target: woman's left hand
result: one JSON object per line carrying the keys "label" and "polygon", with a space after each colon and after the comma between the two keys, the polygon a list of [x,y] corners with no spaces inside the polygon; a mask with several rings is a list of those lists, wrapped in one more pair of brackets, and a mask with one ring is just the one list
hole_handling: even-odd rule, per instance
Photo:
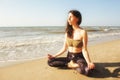
{"label": "woman's left hand", "polygon": [[50,54],[48,54],[48,59],[50,59],[54,58],[54,56]]}
{"label": "woman's left hand", "polygon": [[89,63],[88,66],[89,69],[94,69],[95,67],[96,66],[92,63]]}

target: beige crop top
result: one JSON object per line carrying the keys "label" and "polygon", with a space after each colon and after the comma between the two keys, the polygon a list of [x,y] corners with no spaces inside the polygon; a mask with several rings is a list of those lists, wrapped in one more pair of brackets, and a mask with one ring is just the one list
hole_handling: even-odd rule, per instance
{"label": "beige crop top", "polygon": [[79,48],[82,48],[83,44],[82,40],[74,40],[70,38],[67,38],[67,42],[68,46]]}

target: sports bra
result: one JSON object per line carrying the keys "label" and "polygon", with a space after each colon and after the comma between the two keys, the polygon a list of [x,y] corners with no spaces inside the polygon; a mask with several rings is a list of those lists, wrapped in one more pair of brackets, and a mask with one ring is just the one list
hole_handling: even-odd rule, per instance
{"label": "sports bra", "polygon": [[74,40],[70,38],[67,38],[67,41],[66,39],[68,46],[79,48],[80,48],[84,45],[83,44],[82,40]]}

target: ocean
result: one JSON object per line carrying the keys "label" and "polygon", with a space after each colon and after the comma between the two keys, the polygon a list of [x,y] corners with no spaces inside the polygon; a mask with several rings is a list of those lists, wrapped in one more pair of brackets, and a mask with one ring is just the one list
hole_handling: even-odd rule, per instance
{"label": "ocean", "polygon": [[[0,27],[0,62],[5,61],[10,61],[27,60],[36,59],[41,58],[47,56],[48,53],[53,54],[57,53],[62,47],[64,39],[65,27],[63,26],[31,26],[25,27],[21,26],[23,27]],[[88,45],[90,45],[101,42],[109,40],[120,39],[120,26],[88,26],[86,27],[84,26],[82,27],[88,31]]]}

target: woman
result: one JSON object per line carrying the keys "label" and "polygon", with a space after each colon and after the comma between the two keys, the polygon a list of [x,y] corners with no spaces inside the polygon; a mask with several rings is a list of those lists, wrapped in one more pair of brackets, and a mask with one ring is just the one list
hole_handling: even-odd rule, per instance
{"label": "woman", "polygon": [[[79,26],[81,24],[82,18],[80,12],[76,10],[73,10],[69,11],[67,23],[65,34],[65,39],[63,47],[58,53],[54,55],[48,54],[48,65],[54,67],[66,67],[76,69],[79,73],[83,74],[88,75],[88,74],[90,70],[95,68],[95,66],[91,61],[88,53],[87,46],[88,39],[87,32]],[[67,57],[57,57],[62,54],[63,54],[67,49],[68,51]]]}

